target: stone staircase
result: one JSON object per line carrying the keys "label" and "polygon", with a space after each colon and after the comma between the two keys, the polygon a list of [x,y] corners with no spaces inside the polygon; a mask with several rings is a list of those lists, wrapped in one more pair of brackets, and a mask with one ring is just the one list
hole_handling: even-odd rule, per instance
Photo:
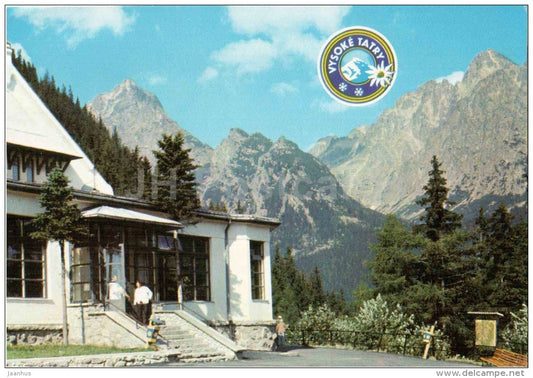
{"label": "stone staircase", "polygon": [[162,320],[166,323],[160,327],[159,335],[164,339],[167,348],[179,350],[180,356],[179,361],[185,363],[204,362],[208,362],[237,359],[237,354],[241,352],[241,348],[228,338],[200,321],[194,317],[182,311],[154,311],[154,316]]}

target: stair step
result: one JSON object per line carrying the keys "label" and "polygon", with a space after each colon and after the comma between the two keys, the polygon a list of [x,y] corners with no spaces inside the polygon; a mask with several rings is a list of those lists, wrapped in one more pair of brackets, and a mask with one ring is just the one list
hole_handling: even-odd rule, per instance
{"label": "stair step", "polygon": [[159,333],[165,340],[168,343],[167,348],[179,351],[180,355],[179,362],[190,363],[216,361],[220,361],[235,358],[224,347],[218,346],[216,341],[212,340],[206,334],[185,322],[177,319],[173,320],[165,318],[166,324],[160,328]]}

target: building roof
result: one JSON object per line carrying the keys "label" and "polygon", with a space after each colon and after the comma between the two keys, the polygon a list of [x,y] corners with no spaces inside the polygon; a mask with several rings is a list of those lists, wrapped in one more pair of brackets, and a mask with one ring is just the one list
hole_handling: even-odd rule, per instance
{"label": "building roof", "polygon": [[53,115],[14,66],[11,60],[12,51],[9,42],[6,49],[5,94],[6,113],[5,117],[6,131],[6,143],[9,144],[62,155],[77,159],[72,161],[66,172],[74,188],[80,188],[85,185],[107,194],[112,194],[113,190],[96,169],[94,165],[57,119]]}
{"label": "building roof", "polygon": [[274,218],[265,217],[247,214],[236,214],[224,212],[205,209],[198,209],[193,212],[193,214],[201,218],[218,220],[227,221],[248,223],[261,224],[267,225],[273,228],[277,227],[282,224],[280,221]]}
{"label": "building roof", "polygon": [[183,227],[181,223],[173,220],[127,209],[107,206],[100,206],[92,209],[82,211],[82,217],[87,218],[108,219],[126,221],[141,223],[157,224],[158,225],[177,229]]}
{"label": "building roof", "polygon": [[[113,207],[117,206],[138,209],[142,209],[148,211],[157,211],[158,209],[151,203],[143,199],[137,198],[110,195],[93,191],[73,189],[73,194],[75,198],[81,201],[92,202]],[[268,226],[273,229],[281,225],[280,221],[274,218],[264,217],[246,214],[232,214],[230,213],[205,209],[198,209],[193,211],[193,215],[199,218],[215,220],[258,224],[262,224]],[[42,184],[38,183],[28,183],[7,179],[7,190],[19,191],[38,194],[41,190]]]}

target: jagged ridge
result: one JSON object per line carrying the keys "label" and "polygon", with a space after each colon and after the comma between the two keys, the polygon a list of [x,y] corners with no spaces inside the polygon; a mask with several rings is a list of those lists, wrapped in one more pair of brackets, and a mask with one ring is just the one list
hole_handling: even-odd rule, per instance
{"label": "jagged ridge", "polygon": [[401,97],[393,108],[386,110],[374,125],[356,129],[347,137],[329,137],[318,142],[310,152],[329,166],[347,193],[361,201],[366,206],[384,213],[396,213],[408,219],[416,219],[422,210],[414,202],[423,192],[432,155],[437,155],[445,170],[451,197],[459,203],[457,210],[464,213],[467,223],[479,210],[470,205],[482,203],[489,207],[496,205],[501,199],[509,208],[525,202],[527,186],[526,180],[522,177],[527,168],[527,74],[525,66],[518,66],[493,50],[489,50],[475,57],[461,82],[453,85],[446,81],[440,82],[430,81],[416,90]]}

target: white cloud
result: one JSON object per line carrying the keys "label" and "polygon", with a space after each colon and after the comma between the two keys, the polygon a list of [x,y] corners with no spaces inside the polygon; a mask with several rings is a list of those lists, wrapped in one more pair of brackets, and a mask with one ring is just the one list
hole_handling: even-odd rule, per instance
{"label": "white cloud", "polygon": [[69,48],[74,48],[81,42],[86,39],[90,39],[95,37],[97,33],[104,29],[108,29],[115,35],[119,36],[125,33],[135,20],[134,16],[126,14],[122,8],[113,6],[109,6],[99,7],[95,6],[85,7],[82,6],[78,7],[44,6],[46,7],[19,7],[14,9],[14,15],[21,18],[25,17],[35,27],[39,30],[50,28],[54,30],[65,37],[67,44]]}
{"label": "white cloud", "polygon": [[234,7],[229,7],[229,17],[233,28],[236,32],[244,34],[253,35],[261,33],[268,35],[274,35],[283,32],[292,31],[301,32],[311,28],[317,29],[322,34],[330,34],[340,27],[342,18],[349,12],[349,7],[324,6],[236,6]]}
{"label": "white cloud", "polygon": [[246,73],[254,73],[264,71],[272,66],[277,53],[272,44],[261,39],[254,39],[250,40],[244,40],[228,44],[222,49],[213,53],[212,57],[215,61],[233,69],[240,75]]}
{"label": "white cloud", "polygon": [[461,81],[463,81],[462,80],[464,76],[464,72],[460,71],[456,71],[447,76],[436,79],[436,82],[440,83],[445,80],[449,82],[450,84],[454,85]]}
{"label": "white cloud", "polygon": [[349,13],[349,7],[343,6],[301,6],[235,6],[228,8],[228,17],[230,25],[235,32],[242,34],[244,38],[236,42],[231,43],[212,53],[212,58],[216,64],[219,71],[232,70],[240,74],[265,72],[279,62],[295,59],[301,59],[309,63],[315,63],[323,40],[342,25],[342,19]]}
{"label": "white cloud", "polygon": [[330,100],[332,101],[316,101],[315,104],[317,106],[322,110],[329,113],[335,114],[344,112],[350,109],[350,106],[345,105],[335,100]]}
{"label": "white cloud", "polygon": [[203,72],[201,76],[198,80],[198,82],[202,82],[209,81],[217,77],[218,75],[218,70],[212,67],[207,67]]}
{"label": "white cloud", "polygon": [[167,82],[167,78],[165,76],[157,74],[153,74],[148,77],[148,82],[151,86],[155,86],[159,85],[164,84]]}
{"label": "white cloud", "polygon": [[283,82],[279,82],[272,85],[270,89],[270,92],[277,95],[281,97],[283,97],[289,94],[298,92],[298,88],[295,85]]}

